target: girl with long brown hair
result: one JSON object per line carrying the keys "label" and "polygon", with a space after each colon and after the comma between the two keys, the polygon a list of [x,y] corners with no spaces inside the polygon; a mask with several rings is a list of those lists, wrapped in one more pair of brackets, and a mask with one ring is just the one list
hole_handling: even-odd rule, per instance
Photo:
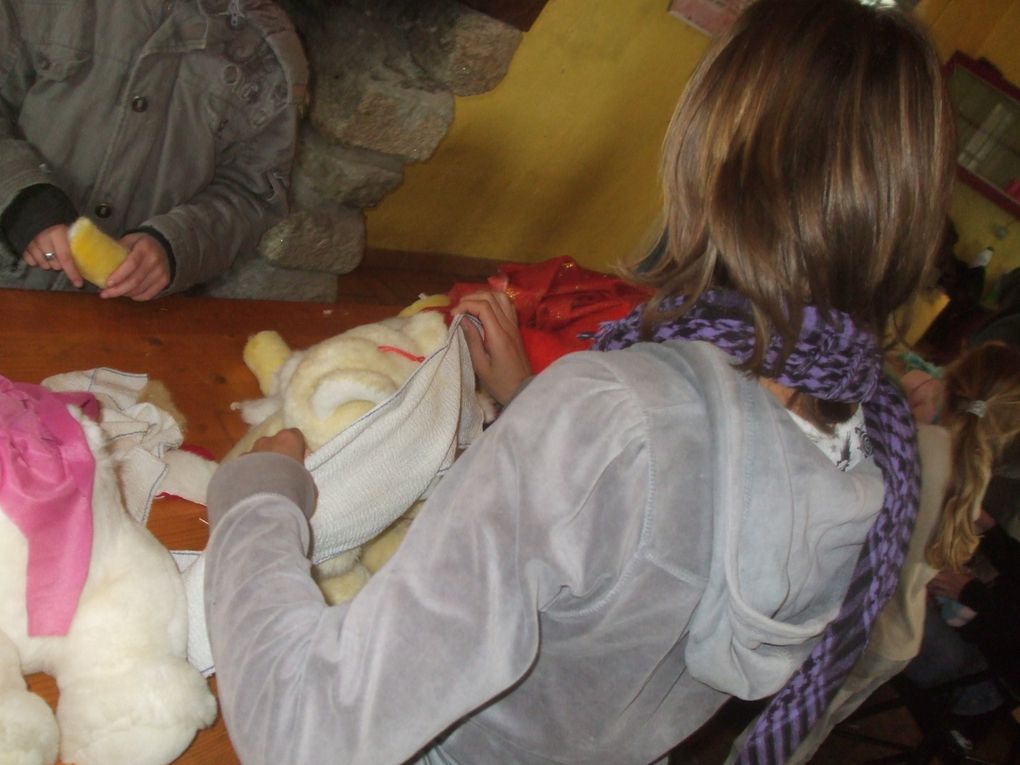
{"label": "girl with long brown hair", "polygon": [[[647,763],[660,760],[731,697],[775,697],[744,752],[745,761],[780,762],[795,745],[863,648],[876,613],[894,589],[916,508],[919,481],[913,423],[903,395],[882,374],[882,346],[894,314],[928,278],[938,248],[953,171],[953,134],[937,56],[926,36],[907,15],[846,0],[757,0],[715,45],[694,74],[668,130],[664,155],[669,256],[647,277],[660,292],[650,305],[599,333],[595,353],[568,354],[537,376],[457,461],[426,502],[396,554],[349,605],[327,608],[307,572],[308,515],[314,511],[314,485],[300,464],[302,437],[290,430],[221,468],[210,485],[206,600],[222,710],[236,747],[245,763],[318,763],[323,754],[350,763]],[[477,370],[512,332],[478,308],[486,333],[471,346]]]}

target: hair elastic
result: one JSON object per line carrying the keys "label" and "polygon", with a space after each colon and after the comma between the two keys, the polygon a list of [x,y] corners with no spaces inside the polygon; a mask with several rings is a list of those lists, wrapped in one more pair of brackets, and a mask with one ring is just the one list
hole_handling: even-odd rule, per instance
{"label": "hair elastic", "polygon": [[964,411],[975,415],[976,417],[981,418],[987,413],[987,403],[983,400],[972,400],[965,406]]}

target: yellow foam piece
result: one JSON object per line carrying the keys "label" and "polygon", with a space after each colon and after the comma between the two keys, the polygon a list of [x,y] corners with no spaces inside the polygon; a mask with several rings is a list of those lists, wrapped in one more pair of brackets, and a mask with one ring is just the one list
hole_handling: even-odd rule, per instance
{"label": "yellow foam piece", "polygon": [[128,250],[97,227],[88,218],[80,217],[69,229],[68,236],[72,257],[82,277],[101,288],[105,287],[110,274],[127,258]]}
{"label": "yellow foam piece", "polygon": [[423,296],[405,308],[397,315],[402,318],[407,318],[427,309],[445,307],[449,305],[449,298],[444,294],[436,294],[434,295]]}

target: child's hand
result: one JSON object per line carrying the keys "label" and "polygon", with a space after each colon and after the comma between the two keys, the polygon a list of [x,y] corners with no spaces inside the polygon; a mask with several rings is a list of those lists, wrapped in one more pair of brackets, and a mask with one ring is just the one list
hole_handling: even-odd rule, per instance
{"label": "child's hand", "polygon": [[271,436],[263,436],[256,440],[251,450],[252,453],[261,452],[268,452],[280,454],[290,457],[296,461],[303,464],[307,449],[305,439],[301,431],[295,427],[282,430]]}
{"label": "child's hand", "polygon": [[947,569],[939,572],[931,581],[928,586],[929,592],[933,595],[958,600],[963,589],[974,577],[969,570],[955,571]]}
{"label": "child's hand", "polygon": [[516,311],[509,297],[503,292],[479,291],[466,296],[452,309],[452,314],[468,314],[477,318],[482,324],[484,335],[468,321],[463,324],[473,366],[484,388],[502,405],[507,404],[521,385],[532,373],[518,325]]}
{"label": "child's hand", "polygon": [[934,423],[938,421],[944,395],[944,383],[923,370],[911,370],[902,376],[901,383],[906,394],[910,408],[916,421],[922,423]]}
{"label": "child's hand", "polygon": [[984,533],[997,524],[996,520],[982,507],[975,522],[975,526],[980,533]]}
{"label": "child's hand", "polygon": [[129,250],[127,258],[108,278],[106,287],[99,293],[101,298],[111,298],[125,296],[137,301],[146,301],[155,297],[168,286],[170,280],[169,261],[168,255],[157,239],[145,233],[132,233],[123,237],[119,242]]}
{"label": "child's hand", "polygon": [[71,256],[70,247],[68,239],[68,225],[59,224],[48,228],[39,233],[28,245],[22,255],[23,260],[30,266],[41,268],[45,270],[62,270],[70,281],[77,287],[83,287],[84,281]]}

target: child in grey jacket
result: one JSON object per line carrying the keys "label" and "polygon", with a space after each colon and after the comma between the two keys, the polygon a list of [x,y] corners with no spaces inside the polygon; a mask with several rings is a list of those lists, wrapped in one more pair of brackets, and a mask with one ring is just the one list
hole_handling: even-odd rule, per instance
{"label": "child in grey jacket", "polygon": [[[905,400],[882,374],[882,343],[896,313],[931,273],[948,201],[954,158],[952,129],[937,57],[925,35],[905,15],[844,0],[758,0],[711,49],[692,77],[668,130],[663,157],[669,254],[639,277],[659,289],[653,301],[601,332],[594,351],[565,356],[531,381],[437,485],[393,558],[350,603],[328,608],[308,572],[309,519],[315,508],[315,486],[302,464],[304,439],[293,429],[257,443],[253,452],[221,467],[210,485],[206,609],[223,713],[234,746],[245,764],[286,763],[648,763],[658,761],[709,718],[728,697],[776,697],[749,743],[747,761],[780,762],[828,699],[865,643],[875,610],[892,592],[917,508],[918,475],[913,423]],[[477,304],[462,306],[488,326],[470,345],[483,381],[517,365],[513,327]],[[498,389],[513,396],[519,380]]]}
{"label": "child in grey jacket", "polygon": [[209,280],[227,270],[239,252],[253,250],[265,229],[287,213],[287,192],[307,74],[304,56],[294,28],[276,5],[266,0],[140,0],[130,3],[96,0],[77,3],[0,0],[0,267],[0,287],[68,289],[84,285],[68,249],[67,226],[79,215],[87,216],[129,249],[128,258],[110,277],[100,296],[146,300]]}

